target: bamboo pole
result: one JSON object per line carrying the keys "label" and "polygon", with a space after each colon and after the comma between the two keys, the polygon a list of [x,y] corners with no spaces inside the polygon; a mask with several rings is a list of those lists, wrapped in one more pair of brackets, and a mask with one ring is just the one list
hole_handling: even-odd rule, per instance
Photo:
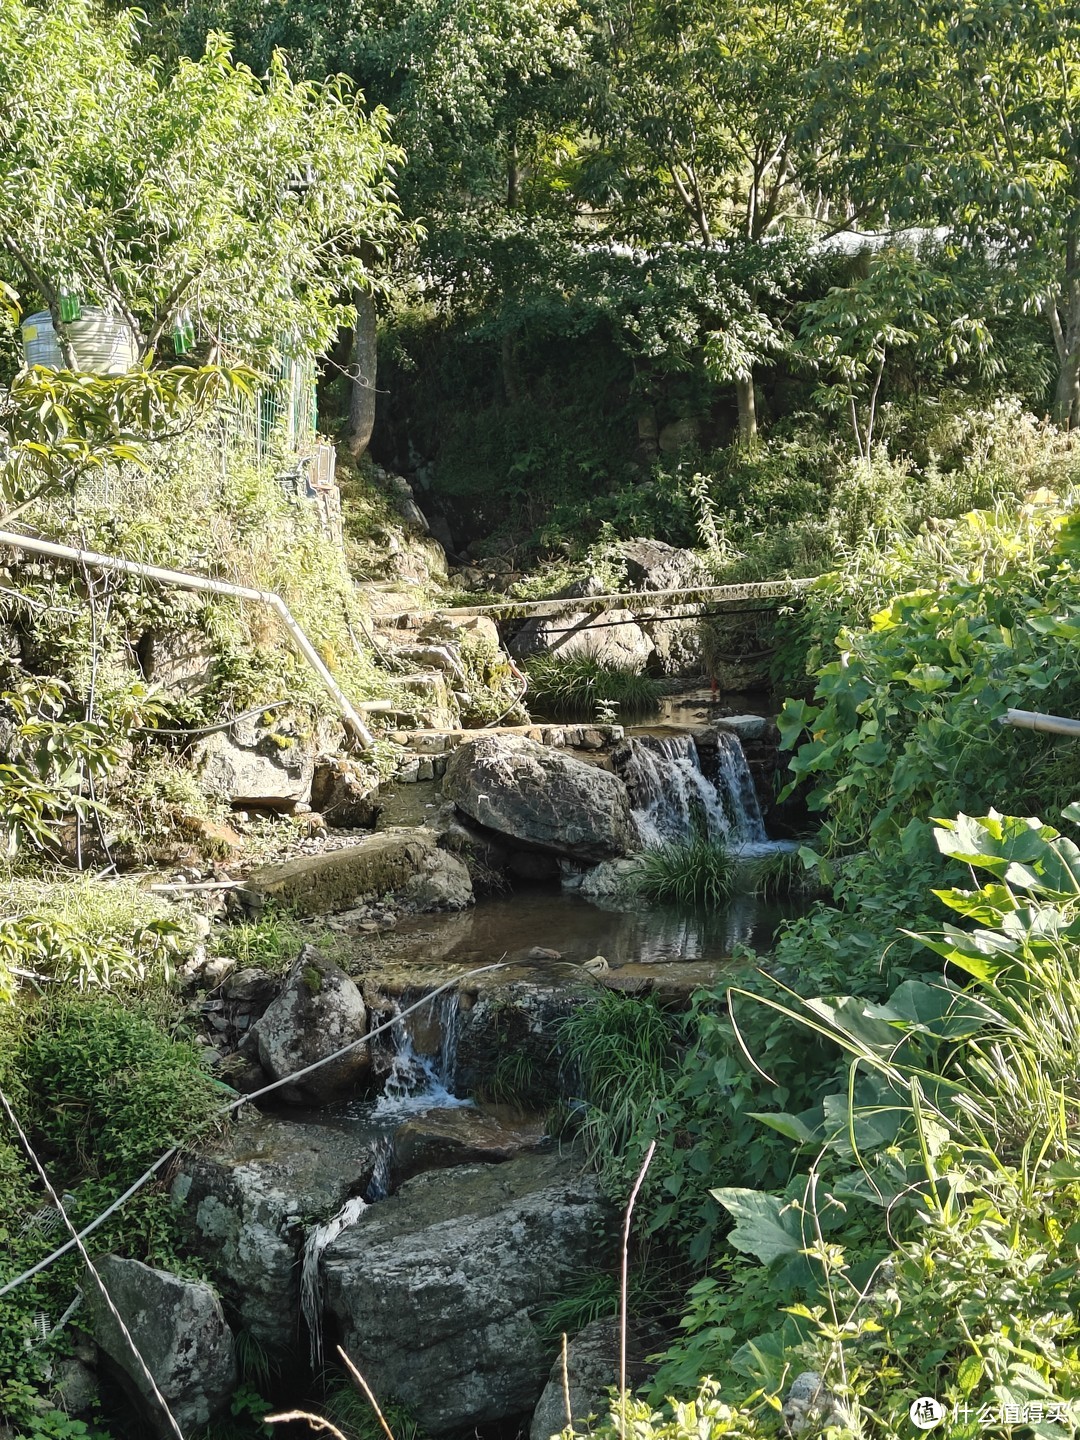
{"label": "bamboo pole", "polygon": [[610,608],[654,608],[659,604],[676,601],[687,604],[705,603],[722,605],[747,600],[781,598],[812,586],[819,577],[800,578],[738,584],[695,586],[663,590],[618,592],[593,596],[564,597],[533,601],[508,601],[420,612],[450,619],[469,618],[493,615],[509,619],[524,618],[556,618],[568,614],[597,612]]}
{"label": "bamboo pole", "polygon": [[337,707],[347,730],[364,750],[372,747],[373,736],[324,663],[280,596],[275,593],[238,585],[229,582],[141,563],[0,530],[0,544],[30,553],[84,565],[92,569],[128,574],[160,584],[193,591],[217,594],[265,604],[277,614],[295,647],[312,668]]}
{"label": "bamboo pole", "polygon": [[1038,732],[1068,736],[1075,738],[1080,736],[1080,720],[1072,719],[1043,713],[1009,708],[1001,719],[1001,723],[1016,728],[1030,729]]}

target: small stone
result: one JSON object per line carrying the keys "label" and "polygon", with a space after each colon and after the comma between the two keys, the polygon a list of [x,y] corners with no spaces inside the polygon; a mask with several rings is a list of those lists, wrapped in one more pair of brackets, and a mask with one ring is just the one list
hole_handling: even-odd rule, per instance
{"label": "small stone", "polygon": [[225,956],[214,956],[207,959],[202,968],[201,977],[205,985],[210,988],[214,988],[221,984],[236,968],[237,962],[233,957]]}

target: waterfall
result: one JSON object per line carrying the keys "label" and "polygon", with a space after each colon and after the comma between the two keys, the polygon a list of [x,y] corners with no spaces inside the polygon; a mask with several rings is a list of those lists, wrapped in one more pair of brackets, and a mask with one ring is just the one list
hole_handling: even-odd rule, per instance
{"label": "waterfall", "polygon": [[383,1134],[376,1143],[374,1157],[374,1165],[371,1177],[364,1193],[364,1198],[370,1205],[388,1197],[390,1191],[391,1174],[394,1155],[394,1141],[391,1135]]}
{"label": "waterfall", "polygon": [[732,733],[721,731],[716,735],[717,788],[724,800],[725,811],[729,816],[731,826],[728,837],[733,845],[759,844],[768,840],[753,780],[739,738]]}
{"label": "waterfall", "polygon": [[[452,1089],[456,1070],[459,1023],[458,997],[455,991],[447,991],[433,999],[428,1006],[409,1017],[395,1016],[392,1027],[393,1051],[388,1075],[373,1111],[375,1120],[390,1119],[424,1109],[461,1107],[470,1103],[455,1096]],[[427,1053],[416,1048],[414,1031],[409,1028],[409,1021],[428,1016],[430,1022],[438,1027],[439,1054]]]}
{"label": "waterfall", "polygon": [[767,839],[753,783],[738,737],[723,731],[717,735],[717,784],[704,775],[696,745],[691,735],[641,736],[627,740],[612,757],[615,768],[627,787],[634,815],[647,849],[674,841],[685,841],[702,832],[734,849]]}
{"label": "waterfall", "polygon": [[368,1202],[359,1197],[353,1197],[330,1219],[312,1228],[305,1241],[302,1256],[300,1294],[301,1311],[309,1332],[311,1367],[313,1374],[318,1374],[323,1362],[321,1260],[324,1252],[345,1229],[354,1224],[366,1209]]}

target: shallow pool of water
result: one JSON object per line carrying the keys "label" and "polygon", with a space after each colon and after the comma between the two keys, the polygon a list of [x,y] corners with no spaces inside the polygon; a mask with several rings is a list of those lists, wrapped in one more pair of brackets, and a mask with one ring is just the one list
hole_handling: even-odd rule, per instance
{"label": "shallow pool of water", "polygon": [[381,942],[399,955],[407,952],[440,963],[479,965],[506,958],[521,958],[535,945],[560,952],[565,958],[578,964],[602,954],[613,967],[634,963],[656,964],[726,960],[739,944],[767,951],[780,923],[805,908],[795,902],[767,903],[747,895],[734,898],[730,905],[720,910],[673,907],[608,908],[552,887],[528,886],[506,896],[481,900],[475,908],[452,915],[428,916],[403,921]]}

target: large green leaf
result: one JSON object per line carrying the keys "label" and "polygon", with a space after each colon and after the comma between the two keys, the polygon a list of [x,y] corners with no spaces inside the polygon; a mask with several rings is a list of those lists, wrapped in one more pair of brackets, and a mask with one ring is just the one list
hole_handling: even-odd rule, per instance
{"label": "large green leaf", "polygon": [[766,1265],[781,1257],[791,1257],[801,1254],[806,1244],[803,1234],[801,1214],[792,1203],[776,1196],[753,1190],[729,1187],[710,1190],[711,1195],[737,1220],[727,1239],[740,1252],[753,1254]]}

